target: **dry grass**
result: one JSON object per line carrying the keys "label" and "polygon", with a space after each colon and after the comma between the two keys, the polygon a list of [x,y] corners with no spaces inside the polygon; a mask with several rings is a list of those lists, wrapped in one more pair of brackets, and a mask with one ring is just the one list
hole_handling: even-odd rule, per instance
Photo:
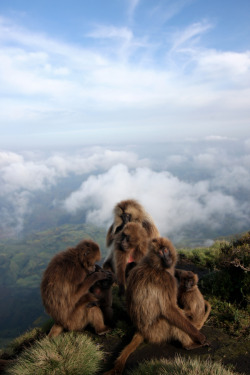
{"label": "dry grass", "polygon": [[38,341],[31,347],[23,351],[14,365],[9,367],[6,371],[6,374],[11,375],[85,375],[94,375],[100,370],[103,353],[97,345],[87,336],[83,334],[76,333],[72,333],[63,334],[53,340],[46,337]]}
{"label": "dry grass", "polygon": [[131,375],[188,375],[234,375],[238,374],[230,370],[225,369],[220,363],[213,362],[209,360],[202,361],[198,358],[187,358],[176,356],[175,360],[169,360],[165,359],[157,360],[146,361],[142,363],[134,370],[128,373]]}

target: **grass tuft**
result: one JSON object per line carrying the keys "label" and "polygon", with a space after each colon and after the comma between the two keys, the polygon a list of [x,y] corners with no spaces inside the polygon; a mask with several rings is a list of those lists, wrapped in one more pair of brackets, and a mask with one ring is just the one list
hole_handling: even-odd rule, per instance
{"label": "grass tuft", "polygon": [[9,356],[12,357],[18,354],[25,349],[30,347],[35,341],[41,339],[44,335],[44,331],[40,328],[35,328],[33,329],[28,331],[11,341],[7,347],[6,351]]}
{"label": "grass tuft", "polygon": [[227,369],[223,367],[220,363],[209,360],[201,360],[198,358],[185,358],[180,356],[176,356],[174,360],[160,359],[162,360],[154,360],[146,361],[142,363],[135,369],[129,372],[129,375],[187,375],[236,375],[237,373]]}
{"label": "grass tuft", "polygon": [[23,351],[15,364],[6,369],[6,374],[9,375],[63,375],[91,375],[95,374],[100,370],[103,353],[97,345],[86,335],[72,332],[70,333],[63,334],[54,339],[50,339],[46,337],[38,341],[31,347]]}

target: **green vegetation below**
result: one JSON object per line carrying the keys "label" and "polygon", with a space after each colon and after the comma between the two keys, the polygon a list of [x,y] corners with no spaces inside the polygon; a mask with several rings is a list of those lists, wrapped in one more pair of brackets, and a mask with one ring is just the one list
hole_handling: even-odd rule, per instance
{"label": "green vegetation below", "polygon": [[54,254],[76,244],[83,239],[90,238],[99,244],[104,259],[107,251],[105,245],[106,230],[103,228],[98,228],[94,226],[85,224],[83,225],[71,225],[65,225],[45,231],[32,234],[21,240],[4,240],[0,241],[0,285],[8,287],[35,288],[39,287],[42,274],[47,265]]}
{"label": "green vegetation below", "polygon": [[203,292],[214,297],[218,297],[223,301],[231,303],[235,303],[241,307],[245,308],[249,305],[250,291],[250,231],[240,236],[237,236],[229,242],[223,241],[217,241],[214,245],[209,248],[205,248],[195,249],[188,251],[181,250],[179,254],[182,261],[188,259],[198,266],[208,269],[210,272],[204,276],[200,285]]}
{"label": "green vegetation below", "polygon": [[74,224],[70,225],[65,225],[45,231],[35,233],[28,236],[21,240],[1,240],[0,243],[0,341],[0,347],[3,347],[12,339],[28,329],[34,327],[48,318],[43,308],[40,293],[40,283],[43,272],[50,260],[56,253],[76,244],[83,239],[90,238],[99,244],[103,259],[106,255],[106,249],[105,245],[106,229],[88,225],[81,225]]}
{"label": "green vegetation below", "polygon": [[[0,338],[0,347],[4,347],[10,341],[28,329],[40,326],[49,318],[44,311],[41,300],[39,287],[42,273],[54,254],[76,244],[84,238],[91,238],[99,244],[104,259],[107,251],[105,244],[106,230],[89,225],[79,225],[73,224],[60,226],[60,227],[33,234],[20,241],[0,241]],[[246,339],[249,335],[249,316],[250,274],[249,270],[250,256],[250,233],[246,233],[229,241],[221,240],[215,242],[211,247],[191,249],[186,248],[179,251],[179,257],[182,264],[188,263],[200,270],[200,280],[199,285],[204,295],[210,302],[212,306],[212,311],[208,322],[214,328],[221,329],[232,337],[242,338]],[[121,338],[131,331],[131,325],[126,326],[126,313],[123,306],[117,297],[115,288],[114,291],[116,329],[111,332],[110,337],[117,335]]]}

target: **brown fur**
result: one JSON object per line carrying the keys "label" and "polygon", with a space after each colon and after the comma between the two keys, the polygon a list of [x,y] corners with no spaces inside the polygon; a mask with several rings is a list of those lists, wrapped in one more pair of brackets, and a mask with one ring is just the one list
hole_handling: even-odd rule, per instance
{"label": "brown fur", "polygon": [[116,361],[114,368],[105,374],[122,374],[127,358],[137,347],[141,343],[145,340],[152,343],[159,343],[168,341],[172,339],[177,339],[182,343],[184,347],[190,348],[195,343],[201,344],[205,343],[205,336],[197,330],[185,316],[183,311],[177,305],[177,287],[174,275],[174,269],[177,258],[176,252],[171,242],[165,238],[158,238],[152,240],[149,245],[149,249],[148,253],[135,268],[132,269],[128,278],[126,294],[128,311],[137,331],[129,345],[125,347]]}
{"label": "brown fur", "polygon": [[131,262],[126,265],[125,274],[125,279],[127,280],[128,277],[131,271],[137,264],[136,262]]}
{"label": "brown fur", "polygon": [[201,329],[207,319],[209,315],[211,310],[211,306],[209,302],[205,300],[203,296],[198,287],[198,275],[190,271],[178,270],[174,273],[179,281],[178,296],[178,303],[180,307],[184,310],[186,316],[193,324],[197,329]]}
{"label": "brown fur", "polygon": [[112,272],[103,270],[100,266],[96,266],[96,272],[103,272],[107,275],[107,279],[97,281],[90,289],[90,292],[95,296],[98,301],[97,305],[100,306],[101,309],[103,313],[105,325],[106,324],[112,327],[113,323],[113,317],[112,300],[113,302],[112,293],[112,286],[115,280],[115,276]]}
{"label": "brown fur", "polygon": [[103,273],[95,272],[95,262],[100,260],[101,256],[99,246],[94,242],[90,240],[83,240],[76,247],[72,247],[55,255],[50,262],[43,275],[41,286],[41,294],[44,306],[49,315],[53,318],[55,323],[48,336],[56,336],[64,330],[82,330],[87,324],[91,324],[95,328],[96,332],[100,334],[107,330],[103,320],[103,314],[98,306],[89,307],[89,303],[93,303],[98,301],[96,297],[89,291],[90,287],[97,281],[108,277]]}
{"label": "brown fur", "polygon": [[114,265],[117,282],[119,286],[119,290],[120,294],[123,294],[125,290],[126,279],[125,272],[129,260],[137,263],[146,255],[148,242],[147,233],[145,229],[138,223],[128,222],[124,227],[122,231],[118,233],[115,237],[114,244]]}
{"label": "brown fur", "polygon": [[[116,204],[113,211],[114,215],[114,220],[112,224],[108,230],[106,237],[106,242],[107,248],[113,244],[116,234],[123,230],[123,228],[128,222],[132,222],[139,223],[145,230],[149,239],[159,237],[159,232],[153,220],[149,214],[145,210],[142,205],[135,200],[131,199],[127,199],[129,200],[124,200]],[[105,261],[103,265],[104,269],[115,271],[114,266],[114,250],[112,249],[109,255]]]}

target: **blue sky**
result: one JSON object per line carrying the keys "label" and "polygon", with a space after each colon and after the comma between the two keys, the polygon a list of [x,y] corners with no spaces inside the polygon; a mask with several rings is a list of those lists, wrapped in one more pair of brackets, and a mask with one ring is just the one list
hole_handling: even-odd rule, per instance
{"label": "blue sky", "polygon": [[214,137],[225,139],[250,138],[250,27],[249,23],[250,3],[246,0],[233,1],[169,0],[146,0],[38,1],[0,0],[0,148],[36,146],[73,145],[112,143],[117,144],[121,142],[130,143],[164,142],[169,140]]}

